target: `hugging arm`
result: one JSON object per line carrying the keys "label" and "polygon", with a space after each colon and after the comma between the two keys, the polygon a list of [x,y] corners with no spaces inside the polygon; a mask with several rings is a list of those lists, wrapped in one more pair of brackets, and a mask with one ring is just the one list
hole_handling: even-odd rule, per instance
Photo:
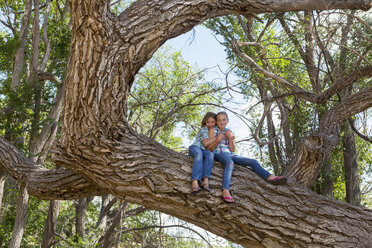
{"label": "hugging arm", "polygon": [[204,143],[204,145],[208,151],[213,151],[218,145],[221,141],[222,140],[225,138],[225,134],[221,133],[220,133],[212,139],[215,139],[210,143],[206,145]]}
{"label": "hugging arm", "polygon": [[[218,138],[216,135],[215,137],[203,139],[202,141],[203,145],[207,148],[208,151],[209,149],[207,147],[214,143],[215,143]],[[219,141],[217,144],[218,146]]]}

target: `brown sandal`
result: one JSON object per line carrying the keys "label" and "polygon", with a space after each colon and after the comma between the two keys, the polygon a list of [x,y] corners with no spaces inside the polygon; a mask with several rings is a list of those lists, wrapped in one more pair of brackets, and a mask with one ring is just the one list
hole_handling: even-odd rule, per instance
{"label": "brown sandal", "polygon": [[192,188],[191,194],[193,194],[193,195],[198,193],[203,190],[202,188],[198,187],[192,187],[191,190]]}

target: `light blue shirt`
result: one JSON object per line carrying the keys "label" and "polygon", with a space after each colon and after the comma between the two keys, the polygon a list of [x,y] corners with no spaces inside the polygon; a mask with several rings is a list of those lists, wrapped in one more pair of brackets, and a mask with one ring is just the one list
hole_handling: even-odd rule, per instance
{"label": "light blue shirt", "polygon": [[205,148],[202,142],[205,139],[209,138],[208,132],[208,128],[206,127],[202,127],[199,131],[194,141],[190,146],[195,146],[200,147],[200,148],[205,150]]}

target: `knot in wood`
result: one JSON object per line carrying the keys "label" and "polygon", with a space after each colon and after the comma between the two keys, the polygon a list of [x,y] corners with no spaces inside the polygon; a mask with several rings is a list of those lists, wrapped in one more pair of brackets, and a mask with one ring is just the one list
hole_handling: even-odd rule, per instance
{"label": "knot in wood", "polygon": [[323,145],[323,139],[321,137],[317,136],[311,136],[307,138],[304,142],[304,146],[305,146],[309,149],[313,150],[320,149]]}

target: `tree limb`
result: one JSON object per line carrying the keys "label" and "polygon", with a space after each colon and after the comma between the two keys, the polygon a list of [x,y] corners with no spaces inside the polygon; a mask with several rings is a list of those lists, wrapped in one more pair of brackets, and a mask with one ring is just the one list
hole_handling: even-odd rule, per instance
{"label": "tree limb", "polygon": [[93,185],[83,178],[64,168],[58,168],[54,170],[48,170],[38,165],[28,158],[20,151],[7,141],[0,136],[0,166],[5,167],[9,174],[18,181],[26,185],[29,194],[36,196],[41,199],[49,200],[60,199],[76,199],[82,197],[96,195],[100,195],[104,193],[101,189],[94,185]]}
{"label": "tree limb", "polygon": [[368,137],[368,136],[361,133],[355,128],[354,121],[352,118],[349,118],[348,121],[350,125],[350,126],[355,133],[360,137],[366,141],[372,144],[372,139]]}

